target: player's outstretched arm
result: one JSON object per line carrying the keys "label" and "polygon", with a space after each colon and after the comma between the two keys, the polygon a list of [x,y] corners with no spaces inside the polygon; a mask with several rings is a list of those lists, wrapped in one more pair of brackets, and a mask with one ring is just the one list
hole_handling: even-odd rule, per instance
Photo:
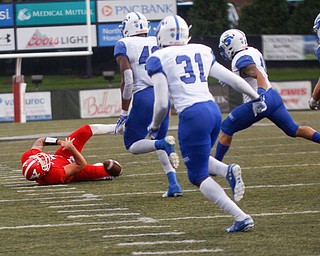
{"label": "player's outstretched arm", "polygon": [[66,138],[66,140],[61,142],[61,146],[63,147],[63,150],[67,150],[71,153],[74,158],[75,162],[65,166],[64,167],[66,174],[66,178],[68,178],[73,175],[74,175],[80,171],[85,167],[87,163],[83,155],[77,150],[73,144],[73,142],[75,138],[71,139],[70,138]]}
{"label": "player's outstretched arm", "polygon": [[167,114],[168,108],[168,103],[169,93],[168,84],[165,75],[162,73],[157,73],[151,76],[154,86],[154,96],[155,94],[154,110],[153,119],[151,124],[150,127],[152,130],[157,130],[160,126],[162,122],[165,118]]}
{"label": "player's outstretched arm", "polygon": [[313,91],[312,96],[309,101],[309,107],[314,110],[317,110],[319,108],[320,92],[320,77]]}
{"label": "player's outstretched arm", "polygon": [[259,95],[244,79],[237,75],[232,72],[217,62],[215,62],[211,67],[209,75],[218,79],[219,80],[223,81],[228,84],[236,90],[247,95],[253,100],[258,99]]}

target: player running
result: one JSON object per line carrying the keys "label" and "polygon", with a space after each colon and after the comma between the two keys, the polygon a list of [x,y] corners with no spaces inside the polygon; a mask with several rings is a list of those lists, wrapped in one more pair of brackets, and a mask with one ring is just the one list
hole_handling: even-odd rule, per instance
{"label": "player running", "polygon": [[[314,110],[316,110],[319,108],[320,92],[320,77],[313,91],[311,99],[309,101],[309,107]],[[317,38],[318,46],[316,52],[317,57],[319,62],[320,62],[320,12],[315,19],[314,23],[313,30]]]}
{"label": "player running", "polygon": [[[174,136],[166,136],[169,124],[169,107],[164,120],[157,135],[153,140],[145,139],[148,133],[147,129],[152,119],[154,99],[154,95],[153,84],[145,69],[146,61],[150,54],[158,49],[155,36],[147,36],[149,29],[148,21],[144,15],[138,12],[132,12],[127,14],[121,25],[121,30],[124,37],[116,43],[114,50],[114,55],[120,68],[121,78],[122,111],[115,130],[115,134],[124,129],[124,143],[127,150],[133,154],[141,154],[156,151],[163,169],[167,176],[169,185],[167,191],[162,197],[173,197],[182,195],[182,190],[177,180],[175,168],[177,168],[179,163],[179,159],[174,147],[175,141]],[[132,106],[129,112],[130,100],[132,99]],[[168,106],[171,105],[167,99]]]}
{"label": "player running", "polygon": [[220,40],[219,49],[222,56],[226,59],[232,60],[231,69],[234,73],[245,79],[258,94],[265,98],[267,109],[265,112],[255,115],[251,110],[250,98],[245,94],[243,94],[243,99],[245,103],[233,109],[226,119],[222,122],[221,129],[221,134],[216,149],[215,158],[222,161],[225,155],[229,149],[232,141],[233,134],[246,128],[266,117],[271,121],[290,137],[301,137],[320,144],[320,134],[312,128],[308,126],[299,126],[293,119],[287,110],[279,93],[273,89],[267,74],[265,62],[261,53],[255,48],[248,46],[246,36],[242,31],[235,29],[231,29],[226,31],[221,35]]}
{"label": "player running", "polygon": [[265,105],[262,98],[243,80],[217,62],[211,48],[200,44],[188,44],[189,39],[189,29],[185,21],[179,16],[169,16],[160,22],[157,31],[157,38],[160,49],[152,54],[148,60],[146,65],[148,73],[151,77],[154,84],[155,96],[154,114],[150,128],[151,136],[158,132],[168,110],[167,100],[170,96],[179,116],[178,137],[183,160],[187,168],[189,181],[198,187],[204,196],[234,217],[235,221],[231,227],[226,230],[230,232],[247,231],[255,225],[253,219],[239,208],[227,195],[223,189],[209,174],[220,175],[227,178],[234,193],[235,200],[242,198],[244,190],[241,174],[241,168],[237,165],[226,165],[210,156],[210,152],[220,131],[221,115],[219,107],[214,101],[213,97],[208,88],[208,75],[226,81],[236,89],[247,94],[255,101],[251,109],[252,113],[258,113],[265,110]]}

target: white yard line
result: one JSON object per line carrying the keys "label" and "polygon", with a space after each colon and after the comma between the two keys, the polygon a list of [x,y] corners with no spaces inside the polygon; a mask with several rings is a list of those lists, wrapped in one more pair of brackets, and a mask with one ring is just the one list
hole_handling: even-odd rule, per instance
{"label": "white yard line", "polygon": [[121,246],[127,246],[144,245],[151,245],[168,244],[183,244],[200,243],[208,241],[206,240],[176,240],[172,241],[172,240],[170,241],[164,241],[146,242],[139,242],[119,243],[116,245]]}
{"label": "white yard line", "polygon": [[[67,227],[74,226],[79,226],[102,225],[108,225],[126,223],[149,223],[148,218],[139,218],[134,220],[112,221],[90,222],[79,222],[69,223],[47,224],[36,225],[14,226],[0,226],[0,230],[24,229],[45,228]],[[290,215],[301,215],[301,217],[304,215],[315,214],[319,214],[320,211],[300,211],[296,212],[280,212],[270,213],[272,212],[266,213],[253,213],[249,214],[253,217],[255,216],[260,217],[279,216]],[[210,216],[192,216],[176,218],[153,219],[153,222],[170,221],[182,220],[199,219],[205,219],[228,218],[232,218],[228,215],[214,215]]]}
{"label": "white yard line", "polygon": [[179,254],[196,253],[215,253],[224,252],[224,250],[222,249],[201,249],[197,250],[183,250],[171,251],[167,251],[149,252],[141,252],[143,251],[136,252],[132,252],[132,255],[162,255],[175,254]]}
{"label": "white yard line", "polygon": [[168,228],[171,226],[167,225],[153,226],[155,225],[148,226],[144,225],[142,226],[120,226],[104,228],[93,228],[88,230],[91,231],[103,231],[110,230],[127,229],[139,229],[156,228]]}

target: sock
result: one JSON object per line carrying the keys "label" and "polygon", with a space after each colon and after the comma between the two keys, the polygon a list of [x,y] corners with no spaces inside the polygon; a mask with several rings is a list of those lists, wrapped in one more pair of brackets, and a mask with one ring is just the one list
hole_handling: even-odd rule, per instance
{"label": "sock", "polygon": [[209,174],[214,176],[217,175],[221,176],[225,178],[227,174],[228,169],[228,165],[218,160],[211,156],[209,158]]}
{"label": "sock", "polygon": [[164,150],[157,150],[156,153],[157,151],[158,158],[160,162],[165,173],[168,174],[170,172],[175,172],[175,170],[171,164],[167,154]]}
{"label": "sock", "polygon": [[209,199],[212,202],[217,205],[228,214],[232,215],[235,219],[236,221],[240,221],[245,219],[248,215],[242,211],[227,195],[221,186],[211,178],[209,176],[207,179],[202,182],[199,188],[203,195]]}
{"label": "sock", "polygon": [[89,125],[92,131],[92,134],[95,135],[109,134],[113,134],[113,133],[115,129],[115,124],[111,124],[107,125],[103,124],[92,124],[90,125]]}
{"label": "sock", "polygon": [[155,148],[158,150],[162,149],[162,151],[164,147],[163,146],[163,140],[156,140],[155,143]]}
{"label": "sock", "polygon": [[315,132],[312,137],[312,141],[319,143],[320,143],[320,133],[319,132]]}
{"label": "sock", "polygon": [[132,144],[129,149],[129,152],[133,154],[142,154],[152,152],[156,150],[155,143],[157,141],[146,139],[142,139]]}
{"label": "sock", "polygon": [[168,172],[167,174],[169,185],[177,184],[178,183],[177,180],[176,176],[176,172]]}
{"label": "sock", "polygon": [[220,161],[222,161],[224,157],[228,150],[229,150],[230,146],[226,146],[222,144],[219,141],[216,148],[216,152],[214,158],[215,158]]}

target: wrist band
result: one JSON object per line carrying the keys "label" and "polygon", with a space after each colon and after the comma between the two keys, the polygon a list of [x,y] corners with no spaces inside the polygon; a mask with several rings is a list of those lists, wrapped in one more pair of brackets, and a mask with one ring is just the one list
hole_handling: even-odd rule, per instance
{"label": "wrist band", "polygon": [[44,143],[45,141],[45,145],[57,145],[58,139],[59,138],[47,137],[46,136]]}

